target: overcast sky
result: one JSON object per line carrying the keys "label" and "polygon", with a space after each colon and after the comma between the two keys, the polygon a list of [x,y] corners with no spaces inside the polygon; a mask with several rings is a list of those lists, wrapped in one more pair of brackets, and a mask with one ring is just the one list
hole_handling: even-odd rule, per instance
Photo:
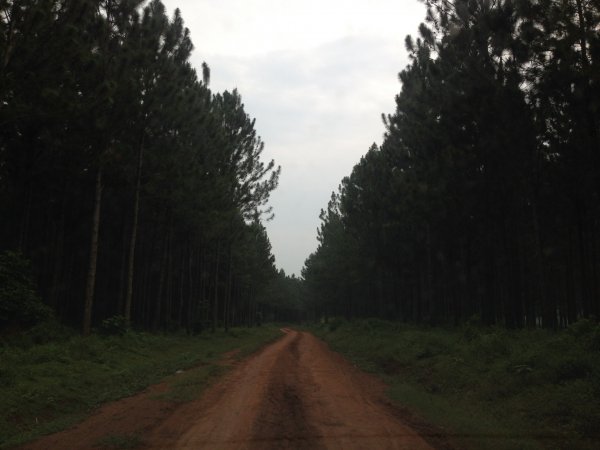
{"label": "overcast sky", "polygon": [[274,207],[275,219],[266,224],[278,268],[299,275],[305,259],[317,247],[316,234],[319,211],[326,206],[331,194],[373,142],[380,144],[384,130],[380,114],[394,112],[394,97],[400,90],[398,74],[408,62],[403,40],[407,34],[415,35],[419,24],[425,17],[425,6],[416,0],[163,0],[170,14],[178,7],[191,34],[195,48],[191,62],[198,70],[204,60],[211,68],[211,88],[214,92],[238,88],[248,114],[256,119],[256,128],[265,143],[264,159],[273,159],[283,168],[279,186],[272,194],[270,204]]}

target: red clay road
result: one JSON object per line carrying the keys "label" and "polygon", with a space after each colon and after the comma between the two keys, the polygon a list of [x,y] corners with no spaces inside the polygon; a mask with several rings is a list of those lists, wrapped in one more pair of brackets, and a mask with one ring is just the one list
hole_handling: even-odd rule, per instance
{"label": "red clay road", "polygon": [[200,399],[177,406],[150,397],[165,388],[158,385],[146,392],[105,406],[77,427],[41,439],[25,447],[29,449],[96,449],[101,436],[134,433],[141,439],[139,448],[150,449],[351,449],[433,449],[414,429],[405,423],[402,415],[385,400],[383,384],[376,378],[360,371],[309,333],[284,329],[285,336],[234,367],[226,376],[206,390]]}

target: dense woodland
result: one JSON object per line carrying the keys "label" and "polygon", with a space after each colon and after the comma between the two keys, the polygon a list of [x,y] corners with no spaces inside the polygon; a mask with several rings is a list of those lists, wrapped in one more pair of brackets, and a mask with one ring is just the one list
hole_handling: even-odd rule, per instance
{"label": "dense woodland", "polygon": [[581,318],[600,318],[600,1],[591,0],[424,0],[428,12],[417,39],[405,38],[411,63],[398,75],[401,83],[394,114],[383,116],[386,129],[382,145],[373,144],[322,211],[318,248],[306,261],[301,280],[276,270],[264,222],[272,215],[267,200],[278,183],[280,167],[261,159],[263,144],[238,92],[212,93],[209,67],[204,63],[199,75],[189,62],[193,44],[178,10],[170,18],[159,0],[0,0],[0,328],[11,329],[51,314],[89,334],[92,327],[120,316],[125,324],[153,330],[200,329],[317,316],[380,317],[435,324],[473,320],[510,327],[563,327]]}
{"label": "dense woodland", "polygon": [[426,0],[427,16],[417,39],[405,38],[411,62],[399,75],[402,89],[396,98],[396,112],[383,118],[387,129],[381,146],[373,145],[340,186],[321,215],[318,250],[307,259],[303,273],[314,313],[350,317],[373,316],[425,323],[457,323],[468,319],[511,327],[563,327],[581,318],[600,317],[600,140],[600,1],[590,0]]}
{"label": "dense woodland", "polygon": [[267,204],[270,192],[277,186],[281,168],[260,159],[264,147],[237,91],[214,94],[209,90],[210,70],[205,63],[199,76],[189,62],[193,46],[178,10],[169,18],[161,1],[117,0],[1,0],[0,5],[0,273],[0,329],[34,321],[49,310],[34,303],[40,298],[62,321],[81,328],[85,334],[105,319],[121,316],[126,324],[154,330],[185,328],[198,331],[203,328],[255,323],[263,318],[294,317],[298,308],[278,305],[274,285],[296,283],[277,270],[263,223],[271,214]]}

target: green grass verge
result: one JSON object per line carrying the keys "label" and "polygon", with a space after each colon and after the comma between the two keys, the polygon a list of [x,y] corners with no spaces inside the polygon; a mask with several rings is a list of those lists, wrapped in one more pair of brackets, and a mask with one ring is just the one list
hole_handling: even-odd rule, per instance
{"label": "green grass verge", "polygon": [[[129,333],[123,336],[102,337],[94,335],[86,338],[74,337],[63,341],[31,346],[26,348],[8,345],[0,346],[0,448],[7,448],[49,433],[61,430],[81,420],[92,410],[103,403],[134,394],[180,370],[198,366],[198,370],[186,371],[173,377],[167,400],[186,401],[196,397],[211,378],[223,372],[224,368],[217,363],[224,353],[237,349],[236,357],[241,358],[281,335],[277,326],[267,326],[256,328],[236,328],[227,333],[221,332],[191,337],[180,335],[156,335],[141,333]],[[131,437],[113,436],[109,446],[130,445]]]}
{"label": "green grass verge", "polygon": [[579,322],[565,331],[528,330],[512,331],[496,328],[481,328],[473,326],[451,329],[418,327],[373,319],[350,322],[337,319],[327,324],[322,324],[311,329],[315,333],[362,368],[380,375],[390,385],[389,394],[393,400],[415,412],[427,421],[448,431],[452,442],[459,448],[482,449],[600,449],[600,327],[586,321]]}

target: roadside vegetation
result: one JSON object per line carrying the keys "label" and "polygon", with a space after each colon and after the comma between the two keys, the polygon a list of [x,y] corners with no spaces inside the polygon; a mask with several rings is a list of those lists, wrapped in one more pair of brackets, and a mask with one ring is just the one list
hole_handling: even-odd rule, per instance
{"label": "roadside vegetation", "polygon": [[[121,335],[95,335],[84,337],[72,334],[69,330],[56,326],[52,328],[56,341],[33,345],[38,336],[48,336],[50,325],[45,324],[0,345],[0,448],[7,448],[43,435],[63,429],[79,421],[101,404],[134,394],[178,371],[185,371],[168,380],[169,388],[161,399],[179,402],[191,400],[197,397],[210,379],[227,369],[220,362],[224,353],[236,350],[235,357],[240,358],[255,351],[281,334],[277,327],[234,328],[227,332],[219,331],[196,336],[176,335],[159,335],[144,333],[126,332]],[[184,370],[197,366],[199,370]]]}
{"label": "roadside vegetation", "polygon": [[577,322],[564,331],[556,332],[541,329],[509,330],[502,328],[481,327],[471,323],[460,328],[420,327],[374,319],[350,321],[334,319],[311,330],[363,369],[380,375],[389,385],[389,396],[400,405],[407,408],[428,422],[440,426],[457,448],[489,449],[598,448],[600,415],[600,326],[585,320]]}

